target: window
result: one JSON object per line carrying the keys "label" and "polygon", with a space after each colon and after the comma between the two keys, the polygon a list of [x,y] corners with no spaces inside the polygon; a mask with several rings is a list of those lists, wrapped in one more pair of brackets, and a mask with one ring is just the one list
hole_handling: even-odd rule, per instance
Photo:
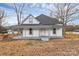
{"label": "window", "polygon": [[29,23],[32,24],[32,19],[29,19]]}
{"label": "window", "polygon": [[20,30],[21,34],[23,30],[23,29],[22,27]]}
{"label": "window", "polygon": [[29,19],[29,23],[32,24],[33,22],[33,18],[30,17]]}
{"label": "window", "polygon": [[31,36],[32,32],[32,28],[29,29],[29,33]]}
{"label": "window", "polygon": [[53,34],[56,34],[56,28],[53,28]]}

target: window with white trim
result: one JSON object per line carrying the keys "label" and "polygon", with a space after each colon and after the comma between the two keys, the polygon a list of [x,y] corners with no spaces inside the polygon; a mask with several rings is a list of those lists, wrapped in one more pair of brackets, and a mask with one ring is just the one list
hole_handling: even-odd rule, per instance
{"label": "window with white trim", "polygon": [[29,23],[32,24],[33,22],[33,18],[31,16],[29,19]]}
{"label": "window with white trim", "polygon": [[32,28],[29,29],[29,34],[32,35]]}
{"label": "window with white trim", "polygon": [[56,28],[53,28],[53,34],[56,34]]}

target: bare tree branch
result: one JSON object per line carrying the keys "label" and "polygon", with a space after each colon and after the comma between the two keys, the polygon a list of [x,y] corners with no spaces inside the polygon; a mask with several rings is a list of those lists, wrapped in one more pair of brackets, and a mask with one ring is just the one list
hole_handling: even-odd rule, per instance
{"label": "bare tree branch", "polygon": [[[77,15],[79,13],[79,10],[78,7],[77,7],[79,4],[73,4],[73,3],[58,3],[58,4],[53,4],[55,8],[55,10],[54,11],[52,10],[54,16],[59,19],[61,19],[62,22],[63,22],[63,25],[67,25],[68,22],[73,21],[73,18],[78,18],[78,17],[75,17],[75,15]],[[72,17],[73,15],[74,17]],[[72,18],[71,17],[72,17]],[[75,19],[74,20],[75,20]]]}
{"label": "bare tree branch", "polygon": [[23,20],[22,18],[23,14],[23,10],[24,12],[23,8],[25,7],[25,4],[15,4],[14,2],[13,6],[15,13],[16,13],[18,25],[20,25]]}
{"label": "bare tree branch", "polygon": [[5,11],[0,9],[0,26],[2,26],[3,22],[6,22],[4,21],[5,19],[3,18],[7,17],[5,15]]}

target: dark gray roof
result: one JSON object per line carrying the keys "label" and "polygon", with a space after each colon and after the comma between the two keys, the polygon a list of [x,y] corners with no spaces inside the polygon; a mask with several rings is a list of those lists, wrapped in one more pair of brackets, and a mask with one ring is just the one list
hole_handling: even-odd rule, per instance
{"label": "dark gray roof", "polygon": [[[42,14],[34,18],[36,19],[41,23],[37,24],[23,24],[23,23],[20,25],[51,25],[60,24],[59,20],[55,18],[53,18],[49,16]],[[29,15],[23,22],[25,22],[26,21],[28,17],[32,16],[33,15]]]}
{"label": "dark gray roof", "polygon": [[60,22],[55,18],[53,18],[49,16],[47,16],[43,14],[40,15],[35,18],[39,21],[40,21],[40,24],[46,25],[50,25],[59,24]]}

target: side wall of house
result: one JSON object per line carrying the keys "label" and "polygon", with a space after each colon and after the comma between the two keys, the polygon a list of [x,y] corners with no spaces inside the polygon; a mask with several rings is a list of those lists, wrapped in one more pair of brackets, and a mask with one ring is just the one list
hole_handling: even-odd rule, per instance
{"label": "side wall of house", "polygon": [[63,28],[58,28],[57,32],[57,36],[62,37],[63,37]]}
{"label": "side wall of house", "polygon": [[49,32],[50,32],[49,36],[57,38],[55,37],[63,37],[62,30],[62,28],[56,28],[56,34],[53,34],[53,29],[50,29]]}

